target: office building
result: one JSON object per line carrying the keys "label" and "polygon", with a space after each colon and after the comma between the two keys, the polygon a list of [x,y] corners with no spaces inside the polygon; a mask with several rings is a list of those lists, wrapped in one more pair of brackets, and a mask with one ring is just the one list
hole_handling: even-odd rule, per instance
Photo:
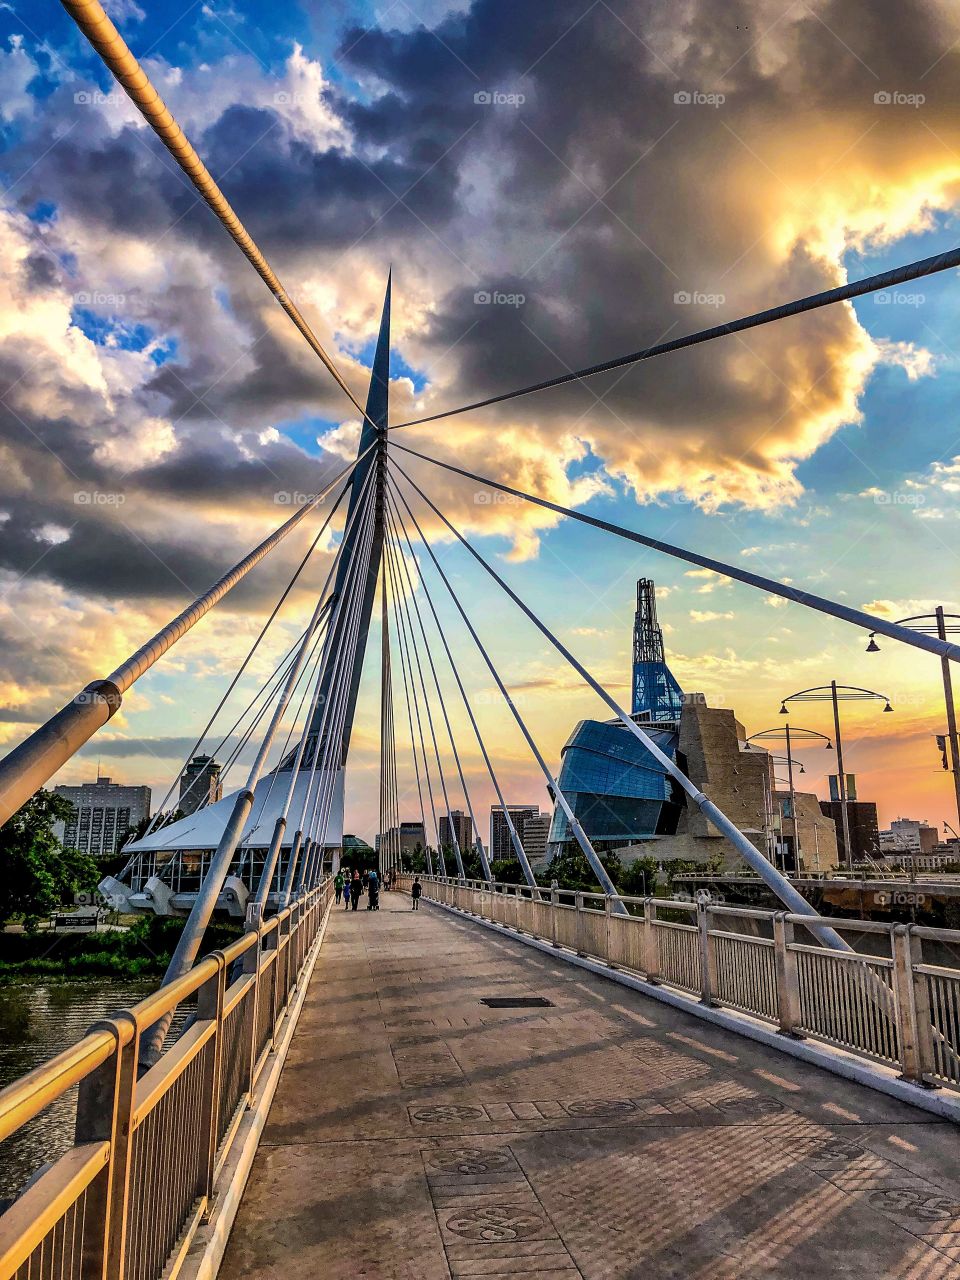
{"label": "office building", "polygon": [[461,853],[471,850],[475,844],[473,832],[473,824],[468,814],[464,814],[462,810],[452,810],[449,815],[442,815],[439,820],[439,835],[441,847],[445,849],[454,849],[454,834]]}
{"label": "office building", "polygon": [[885,856],[894,857],[899,854],[912,855],[931,855],[939,843],[939,831],[925,822],[901,817],[892,822],[890,828],[879,832],[879,849]]}
{"label": "office building", "polygon": [[59,785],[54,788],[54,794],[68,800],[73,807],[73,812],[64,823],[56,823],[54,831],[65,847],[72,848],[95,857],[109,857],[119,853],[130,830],[149,816],[152,796],[151,789],[146,786],[125,786],[114,782],[108,777],[98,777],[96,781],[74,786]]}
{"label": "office building", "polygon": [[221,766],[214,758],[204,755],[198,755],[193,758],[186,767],[180,779],[178,807],[184,816],[191,815],[208,804],[216,803],[222,796],[222,785],[220,780]]}
{"label": "office building", "polygon": [[[516,856],[503,806],[492,804],[490,823],[490,861],[507,859],[512,859]],[[539,804],[507,804],[506,808],[522,845],[522,831],[524,820],[528,817],[539,816]]]}
{"label": "office building", "polygon": [[[848,800],[846,805],[850,831],[853,864],[877,858],[880,850],[877,809],[874,802]],[[849,866],[852,862],[847,857],[844,841],[842,805],[839,800],[820,801],[821,811],[835,822],[840,865]]]}
{"label": "office building", "polygon": [[518,831],[523,849],[532,867],[537,868],[546,863],[548,837],[551,823],[551,815],[547,813],[524,816],[521,826]]}

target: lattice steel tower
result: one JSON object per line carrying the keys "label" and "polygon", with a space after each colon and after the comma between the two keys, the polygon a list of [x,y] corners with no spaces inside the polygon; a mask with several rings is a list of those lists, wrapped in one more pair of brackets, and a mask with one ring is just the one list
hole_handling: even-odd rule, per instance
{"label": "lattice steel tower", "polygon": [[665,661],[663,635],[657,619],[654,580],[642,578],[637,582],[637,609],[634,628],[633,679],[632,712],[655,721],[679,721],[683,700],[682,690]]}

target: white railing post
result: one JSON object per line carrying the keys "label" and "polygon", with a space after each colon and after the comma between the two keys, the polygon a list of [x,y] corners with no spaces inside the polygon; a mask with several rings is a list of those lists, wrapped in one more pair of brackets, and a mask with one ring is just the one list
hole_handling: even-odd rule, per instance
{"label": "white railing post", "polygon": [[605,895],[604,903],[605,913],[605,957],[608,967],[617,968],[613,961],[613,895]]}
{"label": "white railing post", "polygon": [[773,932],[778,1021],[780,1033],[795,1039],[804,1039],[800,1028],[802,1017],[800,994],[798,957],[792,946],[794,939],[794,924],[786,919],[786,912],[777,912],[773,918]]}
{"label": "white railing post", "polygon": [[896,1016],[902,1078],[921,1087],[931,1087],[925,1077],[934,1069],[932,1034],[929,1003],[923,976],[915,972],[914,965],[921,962],[921,944],[909,925],[899,924],[892,929],[893,972]]}
{"label": "white railing post", "polygon": [[576,955],[581,956],[586,956],[586,949],[584,940],[585,926],[585,920],[583,902],[583,894],[580,890],[575,895],[575,910],[576,914],[575,925],[575,939]]}
{"label": "white railing post", "polygon": [[705,901],[697,901],[697,919],[699,947],[701,1000],[702,1004],[712,1006],[717,1004],[718,980],[716,961],[715,941],[710,934],[710,907]]}
{"label": "white railing post", "polygon": [[559,918],[559,888],[551,887],[550,892],[551,914],[551,939],[552,945],[556,948],[560,947],[559,938],[558,920]]}
{"label": "white railing post", "polygon": [[659,984],[659,978],[660,970],[658,945],[656,931],[656,907],[654,901],[650,898],[646,898],[644,902],[644,931],[643,938],[644,970],[648,981],[653,984]]}

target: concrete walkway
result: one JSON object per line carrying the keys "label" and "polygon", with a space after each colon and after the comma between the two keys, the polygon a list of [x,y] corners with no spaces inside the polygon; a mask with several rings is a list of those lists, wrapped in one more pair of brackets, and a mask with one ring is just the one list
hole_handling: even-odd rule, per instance
{"label": "concrete walkway", "polygon": [[[268,1277],[272,1280],[445,1280],[459,1278],[748,1280],[753,1277],[943,1280],[960,1275],[960,1136],[953,1125],[763,1048],[429,906],[413,914],[405,897],[384,893],[380,913],[334,913],[221,1273],[223,1280]],[[553,1007],[500,1011],[479,1003],[489,996],[541,996]]]}

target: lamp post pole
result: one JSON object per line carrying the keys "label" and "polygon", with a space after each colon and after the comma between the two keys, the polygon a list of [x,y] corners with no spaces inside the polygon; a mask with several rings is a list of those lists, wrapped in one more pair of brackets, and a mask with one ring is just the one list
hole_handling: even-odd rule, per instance
{"label": "lamp post pole", "polygon": [[838,787],[842,824],[844,847],[844,859],[849,869],[852,869],[853,863],[849,818],[847,803],[846,783],[843,760],[838,698],[837,693],[837,681],[831,680],[831,693],[833,710],[838,773]]}
{"label": "lamp post pole", "polygon": [[839,704],[839,700],[880,700],[885,703],[884,712],[893,712],[890,700],[885,694],[857,686],[839,685],[835,679],[827,685],[801,690],[782,699],[780,715],[789,715],[786,704],[793,701],[830,701],[832,705],[837,756],[838,788],[844,849],[844,863],[852,870],[853,858],[848,807],[848,797],[843,759]]}
{"label": "lamp post pole", "polygon": [[[785,738],[786,761],[788,773],[787,780],[790,802],[791,825],[796,873],[801,874],[801,836],[797,808],[793,752],[794,743],[817,740],[825,743],[828,750],[832,749],[832,744],[829,738],[820,732],[802,727],[797,727],[792,730],[789,723],[785,723],[781,728],[772,728],[753,734],[746,740],[748,745],[766,740]],[[775,763],[784,763],[779,757],[773,756]],[[800,773],[804,772],[804,765],[798,761]]]}
{"label": "lamp post pole", "polygon": [[[950,754],[958,816],[960,820],[960,746],[958,740],[956,714],[952,686],[952,677],[948,661],[941,661]],[[943,638],[947,635],[945,614],[943,606],[937,606],[936,613],[938,637]]]}
{"label": "lamp post pole", "polygon": [[[942,660],[941,664],[950,758],[958,817],[960,820],[960,741],[958,737],[957,722],[949,661]],[[923,633],[935,631],[938,638],[945,639],[948,635],[960,632],[960,615],[947,613],[942,606],[937,606],[933,613],[913,616],[901,620],[898,624]],[[876,633],[870,633],[867,652],[877,652]]]}
{"label": "lamp post pole", "polygon": [[793,764],[791,750],[790,725],[785,724],[785,737],[788,772],[788,782],[790,797],[792,830],[794,839],[794,857],[796,873],[800,874],[801,862],[801,855],[800,832],[797,816]]}

